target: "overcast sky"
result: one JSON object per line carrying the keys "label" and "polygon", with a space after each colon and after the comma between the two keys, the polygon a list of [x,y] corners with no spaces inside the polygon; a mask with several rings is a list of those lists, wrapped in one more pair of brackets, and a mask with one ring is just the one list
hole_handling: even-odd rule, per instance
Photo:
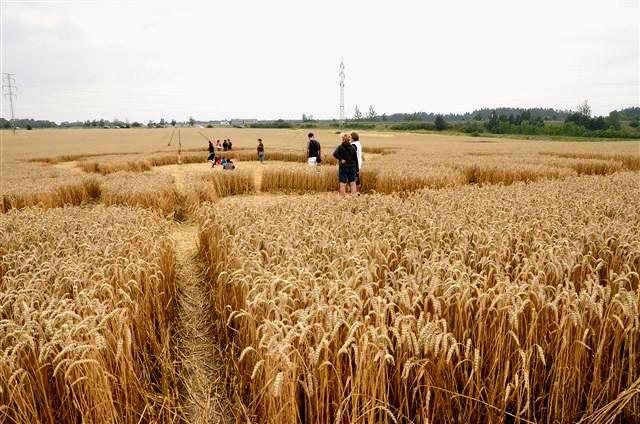
{"label": "overcast sky", "polygon": [[[271,118],[300,118],[303,112],[318,118],[336,118],[339,112],[338,64],[343,56],[346,67],[346,115],[352,116],[355,104],[365,111],[373,104],[377,112],[466,112],[476,108],[505,106],[573,108],[587,98],[596,114],[639,104],[640,88],[639,0],[553,0],[367,1],[328,0],[311,2],[297,0],[247,1],[1,1],[1,71],[13,73],[19,88],[15,116],[59,121],[98,118],[139,120],[182,119]],[[2,117],[9,116],[7,99],[2,100]]]}

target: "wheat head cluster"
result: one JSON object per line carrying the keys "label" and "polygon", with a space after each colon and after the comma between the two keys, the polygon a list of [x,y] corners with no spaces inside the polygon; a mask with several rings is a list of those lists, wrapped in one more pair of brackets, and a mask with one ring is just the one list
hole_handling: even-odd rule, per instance
{"label": "wheat head cluster", "polygon": [[275,201],[262,206],[231,199],[201,212],[200,249],[209,267],[212,300],[228,341],[236,346],[244,407],[257,422],[335,422],[339,423],[408,422],[610,422],[613,416],[626,423],[640,420],[640,288],[640,177],[635,173],[620,173],[605,177],[574,177],[563,181],[422,191],[405,197],[373,195],[363,199],[336,199],[327,195]]}
{"label": "wheat head cluster", "polygon": [[0,215],[0,413],[0,421],[14,423],[130,422],[172,421],[176,414],[176,385],[171,346],[171,327],[175,313],[174,253],[168,234],[168,224],[151,212],[136,208],[98,206],[90,209],[74,207],[44,210],[32,208]]}

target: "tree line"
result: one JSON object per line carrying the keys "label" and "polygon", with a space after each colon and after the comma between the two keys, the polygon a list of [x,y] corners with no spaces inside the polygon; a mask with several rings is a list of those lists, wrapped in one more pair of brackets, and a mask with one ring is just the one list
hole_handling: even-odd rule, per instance
{"label": "tree line", "polygon": [[[373,106],[370,106],[369,111],[366,115],[362,113],[358,106],[356,106],[354,112],[352,120],[359,121],[394,122],[435,122],[439,116],[448,122],[478,121],[489,120],[492,114],[499,116],[512,117],[524,116],[523,120],[540,119],[544,121],[564,121],[570,116],[575,114],[575,111],[566,109],[542,108],[517,108],[511,107],[483,108],[461,114],[451,113],[441,113],[423,112],[384,114],[380,115],[376,114]],[[613,112],[618,112],[621,120],[632,120],[640,116],[640,107],[629,107]]]}
{"label": "tree line", "polygon": [[194,118],[190,117],[186,122],[179,122],[174,119],[168,121],[162,118],[158,121],[150,120],[145,124],[137,121],[130,122],[127,120],[122,121],[117,118],[112,120],[104,119],[97,119],[81,121],[63,121],[58,124],[54,121],[29,119],[14,119],[12,122],[4,118],[0,118],[0,128],[9,129],[14,126],[18,128],[23,128],[28,130],[38,128],[136,128],[140,127],[157,128],[174,127],[177,125],[186,125],[193,126],[196,122]]}
{"label": "tree line", "polygon": [[366,115],[361,112],[358,106],[356,105],[353,116],[353,120],[360,121],[362,120],[384,122],[435,122],[440,115],[444,120],[451,122],[458,122],[476,120],[484,120],[488,119],[492,112],[507,116],[512,115],[516,116],[526,112],[531,116],[535,118],[541,118],[544,120],[563,120],[573,111],[548,108],[521,108],[501,107],[492,109],[488,108],[477,109],[473,111],[459,114],[455,113],[444,113],[422,112],[384,114],[380,115],[376,114],[373,106],[370,106],[369,111]]}
{"label": "tree line", "polygon": [[[449,130],[476,135],[485,132],[496,134],[556,135],[586,137],[640,138],[640,107],[630,107],[610,112],[608,116],[593,117],[587,100],[573,111],[548,108],[508,108],[504,107],[492,109],[484,108],[461,114],[438,114],[422,112],[386,114],[378,115],[371,104],[366,115],[356,106],[352,119],[348,119],[348,127],[355,129],[372,129],[379,125],[392,130],[425,130],[442,131]],[[146,123],[123,121],[116,118],[112,120],[99,119],[69,122],[65,121],[58,124],[50,120],[17,119],[13,121],[14,126],[27,129],[38,128],[134,128],[138,127],[161,128],[179,125],[195,126],[196,120],[192,116],[185,122],[179,122],[174,119],[168,121],[162,118],[158,122],[151,120]],[[295,120],[285,120],[281,119],[257,122],[249,126],[255,128],[314,128],[322,121],[315,120],[311,115],[303,114],[301,123]],[[12,123],[0,117],[0,128],[12,128]],[[332,127],[340,128],[340,123],[335,120],[326,121]]]}

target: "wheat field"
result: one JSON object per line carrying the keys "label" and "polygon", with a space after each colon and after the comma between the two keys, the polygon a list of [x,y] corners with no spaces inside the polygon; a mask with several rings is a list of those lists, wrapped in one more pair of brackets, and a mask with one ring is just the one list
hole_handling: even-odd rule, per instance
{"label": "wheat field", "polygon": [[[360,197],[339,197],[335,161],[330,158],[340,135],[328,130],[314,131],[323,148],[323,165],[313,168],[305,163],[306,130],[212,129],[182,128],[180,154],[169,129],[101,130],[42,130],[0,134],[0,422],[32,423],[119,422],[211,422],[199,416],[218,417],[214,422],[309,423],[623,423],[640,420],[640,142],[557,142],[363,131],[364,160]],[[206,142],[201,135],[233,139],[236,170],[224,171],[207,163]],[[202,364],[212,356],[185,357],[218,351],[218,375]],[[266,163],[256,162],[256,138],[265,140]],[[208,331],[176,331],[205,325]]]}
{"label": "wheat field", "polygon": [[[612,177],[573,178],[567,181],[418,192],[407,197],[373,196],[366,200],[315,196],[281,200],[268,206],[246,205],[239,200],[205,210],[200,235],[201,248],[210,267],[211,293],[219,315],[225,318],[224,332],[238,346],[240,371],[247,408],[264,422],[499,422],[513,418],[529,422],[572,422],[618,412],[625,423],[640,419],[639,311],[640,223],[640,179],[637,174],[622,173]],[[227,213],[236,217],[231,225]]]}
{"label": "wheat field", "polygon": [[112,422],[133,422],[139,419],[169,421],[176,415],[175,373],[170,353],[171,327],[175,312],[174,256],[168,236],[168,225],[155,214],[136,208],[111,208],[98,206],[90,209],[71,207],[43,210],[35,208],[0,215],[0,348],[4,356],[0,366],[0,416],[3,422],[35,423]]}

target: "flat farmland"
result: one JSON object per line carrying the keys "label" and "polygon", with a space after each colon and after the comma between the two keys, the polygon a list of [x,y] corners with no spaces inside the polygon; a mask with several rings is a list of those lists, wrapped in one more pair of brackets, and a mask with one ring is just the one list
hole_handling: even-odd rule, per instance
{"label": "flat farmland", "polygon": [[[364,131],[359,134],[364,148],[361,197],[340,197],[337,193],[337,170],[330,158],[340,136],[331,130],[314,131],[323,148],[323,165],[313,168],[306,165],[306,130],[181,128],[178,151],[178,129],[99,129],[2,132],[0,186],[0,422],[225,422],[446,423],[469,422],[603,423],[640,421],[640,142],[565,142]],[[232,140],[236,170],[210,169],[204,137]],[[257,137],[265,141],[266,163],[256,162]]]}

